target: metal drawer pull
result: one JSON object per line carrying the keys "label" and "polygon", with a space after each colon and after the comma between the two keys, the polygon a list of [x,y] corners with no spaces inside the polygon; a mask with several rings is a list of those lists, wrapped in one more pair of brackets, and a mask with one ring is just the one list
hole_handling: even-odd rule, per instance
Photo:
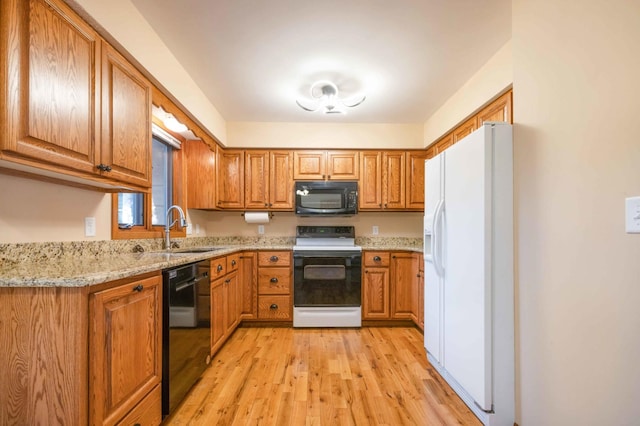
{"label": "metal drawer pull", "polygon": [[278,305],[274,303],[275,304],[271,304],[270,307],[271,310],[275,310],[278,309]]}
{"label": "metal drawer pull", "polygon": [[374,261],[379,262],[381,261],[381,257],[379,256],[374,256],[373,259]]}
{"label": "metal drawer pull", "polygon": [[275,256],[271,256],[270,259],[271,262],[277,262],[279,259],[279,257],[274,255]]}
{"label": "metal drawer pull", "polygon": [[223,270],[223,267],[220,265],[217,266],[217,271],[220,272]]}
{"label": "metal drawer pull", "polygon": [[231,265],[234,266],[236,265],[236,261],[234,260],[232,260]]}
{"label": "metal drawer pull", "polygon": [[270,279],[271,284],[272,283],[276,283],[278,282],[278,278],[274,277]]}
{"label": "metal drawer pull", "polygon": [[143,285],[139,284],[134,287],[133,286],[133,291],[140,292],[144,289]]}

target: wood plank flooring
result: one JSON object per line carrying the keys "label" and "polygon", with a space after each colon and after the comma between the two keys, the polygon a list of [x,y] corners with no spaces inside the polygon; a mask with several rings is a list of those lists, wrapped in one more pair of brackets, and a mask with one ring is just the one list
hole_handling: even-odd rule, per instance
{"label": "wood plank flooring", "polygon": [[423,336],[415,328],[395,327],[365,327],[358,329],[309,329],[240,327],[215,356],[211,365],[172,416],[165,420],[166,425],[440,425],[481,425],[479,421],[428,363],[422,343]]}

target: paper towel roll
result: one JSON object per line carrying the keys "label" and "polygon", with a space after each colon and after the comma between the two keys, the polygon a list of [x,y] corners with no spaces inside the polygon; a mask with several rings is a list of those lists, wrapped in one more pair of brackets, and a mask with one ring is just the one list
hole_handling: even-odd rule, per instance
{"label": "paper towel roll", "polygon": [[244,216],[246,223],[255,224],[262,224],[269,223],[269,213],[267,212],[246,212],[245,211]]}

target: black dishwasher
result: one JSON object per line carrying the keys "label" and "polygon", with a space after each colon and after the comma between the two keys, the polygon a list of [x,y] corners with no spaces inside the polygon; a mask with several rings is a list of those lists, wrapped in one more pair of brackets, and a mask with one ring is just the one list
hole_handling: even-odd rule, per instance
{"label": "black dishwasher", "polygon": [[174,410],[199,378],[210,362],[210,324],[209,305],[199,301],[198,295],[208,291],[210,285],[209,274],[209,261],[193,263],[163,271],[163,300],[162,407],[163,418]]}

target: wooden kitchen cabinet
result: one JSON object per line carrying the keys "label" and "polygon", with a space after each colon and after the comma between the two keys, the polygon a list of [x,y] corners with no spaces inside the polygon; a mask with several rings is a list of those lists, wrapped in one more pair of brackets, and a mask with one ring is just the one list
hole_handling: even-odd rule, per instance
{"label": "wooden kitchen cabinet", "polygon": [[136,406],[148,397],[140,410],[146,412],[148,404],[155,407],[153,415],[149,417],[160,422],[159,388],[162,376],[162,323],[161,309],[162,305],[162,278],[157,275],[148,278],[129,281],[117,286],[93,293],[89,296],[89,390],[90,424],[116,424],[130,412],[137,413]]}
{"label": "wooden kitchen cabinet", "polygon": [[0,121],[4,123],[0,137],[0,166],[7,170],[13,169],[32,177],[103,190],[120,191],[124,188],[143,191],[150,187],[151,113],[151,85],[133,66],[126,61],[61,0],[7,0],[2,2],[0,12],[4,30],[0,32],[0,50],[6,53],[0,59],[2,93],[6,94],[0,109]]}
{"label": "wooden kitchen cabinet", "polygon": [[239,281],[239,272],[241,264],[240,259],[240,253],[236,253],[229,255],[211,259],[210,262],[210,287],[211,347],[211,356],[222,346],[235,330],[239,324],[240,316],[242,291]]}
{"label": "wooden kitchen cabinet", "polygon": [[503,122],[512,123],[512,91],[509,91],[499,97],[484,108],[476,115],[476,128],[479,128],[483,123],[488,121],[493,122]]}
{"label": "wooden kitchen cabinet", "polygon": [[293,151],[259,151],[246,151],[245,156],[245,208],[263,210],[293,210]]}
{"label": "wooden kitchen cabinet", "polygon": [[216,279],[212,277],[210,294],[211,300],[210,306],[211,310],[210,319],[211,317],[211,356],[222,346],[226,338],[227,300],[225,281],[224,277]]}
{"label": "wooden kitchen cabinet", "polygon": [[362,177],[359,182],[359,209],[364,210],[405,210],[406,167],[405,162],[405,151],[370,151],[362,153],[361,159]]}
{"label": "wooden kitchen cabinet", "polygon": [[216,151],[202,141],[198,140],[188,140],[184,145],[186,162],[187,196],[187,208],[198,209],[216,209],[216,198],[215,194],[216,188],[215,182],[216,176]]}
{"label": "wooden kitchen cabinet", "polygon": [[217,207],[223,209],[244,209],[244,150],[226,150],[219,148],[217,151],[216,172],[216,176],[217,192],[216,190]]}
{"label": "wooden kitchen cabinet", "polygon": [[448,133],[445,137],[441,139],[434,145],[435,153],[436,154],[438,154],[442,152],[448,148],[448,147],[452,146],[454,142],[453,133]]}
{"label": "wooden kitchen cabinet", "polygon": [[292,253],[289,251],[260,251],[258,254],[258,301],[257,305],[258,319],[274,321],[292,321]]}
{"label": "wooden kitchen cabinet", "polygon": [[328,151],[296,150],[294,153],[294,180],[359,180],[359,151],[354,151],[338,150]]}
{"label": "wooden kitchen cabinet", "polygon": [[418,300],[417,277],[417,260],[413,254],[409,252],[395,252],[391,254],[391,295],[390,300],[391,304],[390,313],[391,318],[396,319],[413,319],[416,315],[414,309],[414,302]]}
{"label": "wooden kitchen cabinet", "polygon": [[406,198],[405,209],[419,211],[424,211],[425,193],[424,183],[425,161],[431,157],[430,152],[423,150],[418,151],[410,151],[406,152]]}
{"label": "wooden kitchen cabinet", "polygon": [[241,289],[240,314],[242,320],[248,319],[250,320],[257,319],[257,302],[258,298],[257,285],[257,252],[253,251],[242,252],[240,256],[239,281]]}
{"label": "wooden kitchen cabinet", "polygon": [[389,268],[390,262],[390,256],[389,252],[367,251],[363,253],[363,262],[364,268],[362,286],[362,317],[364,320],[375,319],[390,319],[390,272]]}
{"label": "wooden kitchen cabinet", "polygon": [[422,330],[424,330],[424,260],[423,255],[418,253],[413,253],[414,257],[416,258],[417,266],[418,271],[416,275],[417,281],[417,298],[414,302],[412,308],[412,318],[415,324]]}

